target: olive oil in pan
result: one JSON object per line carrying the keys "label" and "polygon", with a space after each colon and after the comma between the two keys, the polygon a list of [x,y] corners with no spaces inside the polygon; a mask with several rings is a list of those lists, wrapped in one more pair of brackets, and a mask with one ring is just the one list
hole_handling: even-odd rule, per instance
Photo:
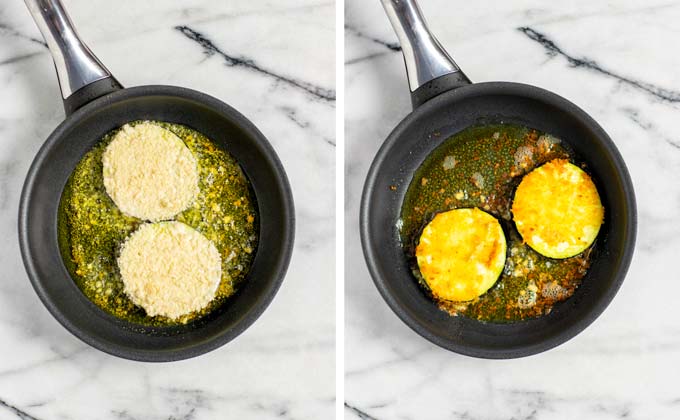
{"label": "olive oil in pan", "polygon": [[199,174],[199,194],[193,205],[173,218],[194,228],[214,243],[220,253],[222,261],[222,278],[214,299],[203,309],[174,320],[160,316],[150,317],[140,308],[134,305],[123,291],[123,284],[116,262],[121,244],[144,221],[121,213],[106,192],[103,181],[102,156],[117,130],[108,133],[79,163],[69,179],[61,198],[58,224],[60,246],[65,263],[76,283],[88,299],[107,312],[121,319],[144,325],[163,326],[187,323],[205,316],[223,304],[236,290],[247,274],[254,258],[258,240],[258,219],[256,202],[247,179],[235,159],[202,134],[185,126],[160,122],[153,122],[177,134],[196,157]]}
{"label": "olive oil in pan", "polygon": [[483,295],[469,302],[437,301],[440,308],[454,315],[462,315],[489,322],[511,322],[540,316],[549,313],[555,303],[569,298],[580,284],[590,264],[590,254],[594,245],[582,253],[571,258],[556,260],[540,255],[523,242],[512,221],[511,209],[513,193],[523,176],[540,165],[557,158],[574,160],[573,154],[562,141],[548,134],[517,125],[497,124],[469,128],[449,138],[431,153],[415,173],[404,198],[399,226],[401,240],[409,263],[415,276],[423,287],[427,286],[419,271],[415,257],[415,248],[423,227],[436,213],[457,208],[479,208],[498,218],[506,234],[507,244],[507,258],[503,272],[493,287]]}

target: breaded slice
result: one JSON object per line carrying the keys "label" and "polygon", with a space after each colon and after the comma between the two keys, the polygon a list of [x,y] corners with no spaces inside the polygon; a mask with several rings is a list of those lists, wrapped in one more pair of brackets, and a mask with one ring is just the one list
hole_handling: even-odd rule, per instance
{"label": "breaded slice", "polygon": [[525,242],[540,254],[552,258],[560,259],[574,256],[584,251],[594,242],[604,218],[604,210],[596,187],[591,179],[583,170],[563,159],[555,159],[536,169],[525,176],[516,190],[512,207],[513,217],[518,230]]}
{"label": "breaded slice", "polygon": [[435,297],[451,301],[469,301],[481,295],[494,285],[503,270],[506,257],[506,239],[503,231],[496,218],[477,208],[461,208],[440,213],[424,228],[416,249],[416,257],[421,274]]}
{"label": "breaded slice", "polygon": [[125,292],[135,305],[143,307],[149,317],[159,315],[174,319],[204,308],[214,297],[221,279],[221,256],[214,244],[205,236],[184,223],[174,221],[144,224],[128,238],[122,247],[118,260],[118,264]]}
{"label": "breaded slice", "polygon": [[152,221],[166,220],[185,210],[195,199],[199,192],[199,177],[196,159],[181,139],[171,131],[150,122],[143,122],[133,126],[129,124],[124,125],[115,135],[103,154],[103,180],[107,192],[114,202],[123,213],[142,219]]}

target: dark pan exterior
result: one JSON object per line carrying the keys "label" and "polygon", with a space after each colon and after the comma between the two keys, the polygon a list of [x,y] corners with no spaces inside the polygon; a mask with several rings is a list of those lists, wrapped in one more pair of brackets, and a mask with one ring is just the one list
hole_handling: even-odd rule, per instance
{"label": "dark pan exterior", "polygon": [[[43,303],[57,320],[81,340],[105,352],[128,359],[158,362],[190,358],[212,350],[235,338],[256,320],[270,303],[283,280],[291,255],[294,236],[294,210],[291,192],[286,175],[274,151],[262,133],[240,113],[217,99],[189,89],[164,86],[145,86],[121,90],[101,97],[74,112],[52,133],[38,153],[30,169],[22,192],[19,216],[19,233],[22,256],[32,284]],[[253,265],[246,279],[236,294],[220,308],[201,320],[178,327],[152,328],[126,322],[107,314],[88,300],[72,280],[62,260],[57,241],[57,215],[60,196],[68,178],[80,159],[107,132],[127,122],[140,119],[159,120],[186,125],[201,132],[221,146],[236,158],[250,181],[256,197],[260,220],[260,239]]]}
{"label": "dark pan exterior", "polygon": [[[381,294],[397,315],[416,332],[439,346],[461,354],[484,358],[513,358],[531,355],[550,349],[572,338],[595,320],[609,304],[620,287],[632,258],[636,234],[636,208],[634,192],[628,172],[618,151],[604,130],[583,111],[565,99],[539,88],[515,83],[496,82],[469,85],[442,94],[421,105],[395,128],[380,149],[369,171],[362,198],[360,229],[364,254],[372,277]],[[462,316],[454,317],[440,310],[418,285],[407,265],[396,227],[403,199],[414,172],[433,149],[450,136],[472,125],[500,122],[516,123],[553,134],[569,144],[580,160],[586,163],[597,186],[605,209],[605,221],[598,237],[592,265],[579,288],[571,298],[555,306],[550,314],[536,319],[504,324],[479,322]]]}

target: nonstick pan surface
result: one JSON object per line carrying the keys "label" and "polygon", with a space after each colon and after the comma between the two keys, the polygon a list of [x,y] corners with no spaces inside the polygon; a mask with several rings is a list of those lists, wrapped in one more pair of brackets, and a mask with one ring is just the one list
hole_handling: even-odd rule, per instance
{"label": "nonstick pan surface", "polygon": [[[291,190],[284,170],[269,142],[255,126],[236,110],[217,99],[190,89],[166,86],[146,86],[123,89],[92,55],[89,67],[98,67],[106,76],[87,81],[77,90],[70,92],[65,84],[83,75],[71,62],[70,69],[60,68],[56,56],[55,61],[59,75],[67,118],[49,137],[38,153],[29,170],[21,196],[19,216],[19,234],[22,256],[30,279],[41,300],[56,319],[71,332],[85,342],[103,351],[125,358],[146,361],[169,361],[193,357],[219,347],[236,337],[255,321],[270,303],[283,280],[291,256],[294,237],[294,211]],[[201,319],[181,326],[165,327],[148,327],[121,320],[103,311],[86,298],[71,277],[64,263],[59,247],[57,222],[60,198],[67,181],[78,161],[108,132],[134,120],[156,120],[185,125],[202,133],[233,156],[238,161],[252,187],[258,208],[260,228],[258,247],[250,270],[237,292],[220,307]],[[41,3],[39,10],[51,10],[53,14],[46,17],[60,20],[61,28],[70,24],[57,0],[26,3]],[[39,26],[46,24],[37,17]]]}
{"label": "nonstick pan surface", "polygon": [[[636,205],[631,181],[624,163],[614,144],[600,126],[583,111],[565,99],[548,91],[524,84],[501,82],[471,84],[451,60],[453,70],[432,80],[411,85],[415,110],[398,125],[383,144],[371,166],[365,185],[360,211],[362,245],[371,276],[385,301],[403,321],[418,333],[432,342],[457,353],[484,358],[510,358],[526,356],[550,349],[573,337],[594,321],[607,306],[620,287],[632,257],[636,233]],[[592,255],[592,264],[581,285],[572,297],[554,307],[550,314],[538,318],[510,323],[487,323],[460,316],[452,316],[441,310],[419,285],[412,273],[400,240],[397,226],[404,196],[415,171],[432,151],[449,137],[471,126],[510,123],[527,126],[560,137],[588,167],[600,193],[605,210],[605,220]],[[412,38],[418,36],[412,29],[425,27],[416,5],[412,0],[383,0],[391,19],[397,14],[396,30],[406,30]],[[415,72],[405,47],[405,55],[410,81],[427,71]],[[411,19],[420,19],[420,24],[408,25]],[[402,44],[410,38],[400,36]],[[428,45],[421,37],[419,45]]]}
{"label": "nonstick pan surface", "polygon": [[[390,135],[378,153],[371,167],[365,186],[361,209],[361,231],[364,250],[371,274],[382,295],[401,319],[419,333],[440,346],[460,353],[478,357],[507,358],[523,356],[547,350],[571,338],[593,321],[605,308],[621,285],[631,257],[635,238],[635,202],[631,183],[622,159],[604,131],[585,113],[566,100],[544,90],[526,85],[510,83],[481,83],[460,88],[435,97],[407,117]],[[439,308],[417,283],[408,264],[397,227],[403,199],[414,172],[432,151],[446,139],[467,127],[496,123],[513,123],[528,126],[554,135],[568,143],[580,160],[586,163],[597,185],[605,210],[605,222],[601,229],[592,258],[592,265],[575,294],[568,300],[555,306],[550,314],[536,319],[506,324],[480,322],[461,316],[453,317]]]}

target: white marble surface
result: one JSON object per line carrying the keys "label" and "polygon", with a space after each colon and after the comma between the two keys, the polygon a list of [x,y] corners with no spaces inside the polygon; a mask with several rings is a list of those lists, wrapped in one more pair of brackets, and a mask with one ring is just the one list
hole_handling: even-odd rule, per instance
{"label": "white marble surface", "polygon": [[[0,419],[262,419],[266,418],[303,419],[333,418],[335,383],[334,189],[335,135],[334,69],[335,6],[333,1],[298,0],[148,1],[63,0],[83,38],[121,82],[128,86],[148,84],[173,84],[200,90],[226,101],[250,118],[271,141],[287,170],[293,189],[299,223],[295,251],[286,280],[270,307],[252,327],[227,346],[196,359],[166,364],[147,364],[127,361],[103,354],[80,342],[57,323],[39,301],[31,287],[20,259],[16,229],[19,193],[30,162],[47,135],[64,117],[52,61],[22,1],[17,0],[0,3],[0,248]],[[185,26],[204,35],[223,53],[206,54],[204,48],[175,27]],[[251,65],[230,65],[228,57],[252,61]]]}
{"label": "white marble surface", "polygon": [[[553,420],[562,419],[677,419],[680,414],[680,329],[678,325],[678,271],[674,265],[680,252],[680,133],[677,128],[680,115],[680,55],[676,53],[680,35],[680,2],[652,0],[547,2],[538,0],[455,2],[448,0],[421,0],[421,5],[435,34],[473,81],[510,80],[538,85],[561,94],[589,112],[611,135],[628,164],[636,189],[639,209],[639,233],[635,257],[623,288],[604,314],[582,334],[556,349],[534,357],[505,361],[478,360],[447,352],[427,342],[402,323],[384,303],[370,279],[361,254],[358,230],[358,208],[360,192],[369,165],[382,140],[410,110],[402,56],[386,46],[397,41],[378,1],[348,0],[346,4],[346,240],[347,244],[345,360],[346,378],[346,419],[449,419],[472,420],[511,419]],[[565,53],[552,53],[519,29],[528,26],[556,44]]]}

